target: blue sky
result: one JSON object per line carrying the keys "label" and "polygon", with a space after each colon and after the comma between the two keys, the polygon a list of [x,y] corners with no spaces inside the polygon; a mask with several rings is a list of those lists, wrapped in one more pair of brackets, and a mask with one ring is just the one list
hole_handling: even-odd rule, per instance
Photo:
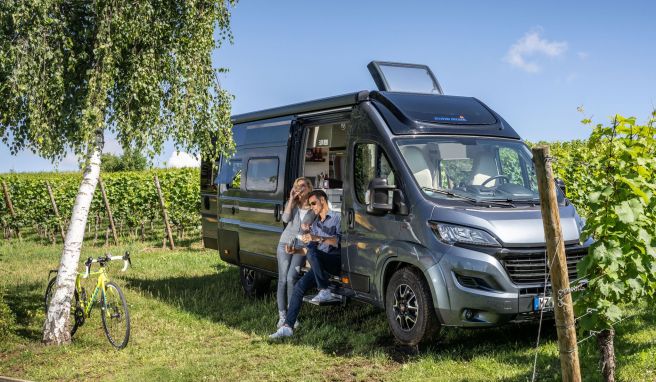
{"label": "blue sky", "polygon": [[[580,105],[595,122],[605,122],[616,113],[635,117],[644,122],[656,104],[656,26],[653,22],[656,6],[654,1],[618,2],[614,1],[542,2],[512,1],[405,2],[379,1],[243,1],[232,12],[233,45],[225,45],[214,54],[215,65],[228,68],[229,72],[221,77],[222,85],[235,96],[232,112],[236,114],[362,90],[376,88],[365,66],[373,59],[428,64],[437,76],[446,94],[476,96],[503,116],[523,138],[530,140],[567,140],[587,137],[589,130],[578,123],[583,117],[576,109]],[[6,147],[0,145],[0,172],[50,170],[55,168],[51,163],[27,153],[11,158]],[[56,168],[60,170],[76,169],[75,158],[68,158]],[[158,163],[168,160],[174,150],[168,144]],[[105,151],[119,152],[119,146],[110,138]]]}

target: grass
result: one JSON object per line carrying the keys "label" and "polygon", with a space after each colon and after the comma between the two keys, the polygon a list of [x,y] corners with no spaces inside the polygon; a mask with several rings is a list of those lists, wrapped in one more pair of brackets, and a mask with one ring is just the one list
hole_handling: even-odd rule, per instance
{"label": "grass", "polygon": [[[274,294],[258,300],[246,299],[240,289],[237,268],[221,263],[215,251],[200,249],[196,243],[175,251],[156,249],[137,244],[110,248],[116,255],[127,249],[133,254],[133,268],[121,275],[117,263],[109,272],[126,293],[132,320],[132,333],[127,349],[115,351],[104,336],[98,311],[78,330],[71,346],[47,347],[40,343],[44,315],[42,303],[48,270],[57,267],[61,247],[13,240],[0,242],[0,290],[5,289],[5,299],[15,320],[10,335],[0,339],[0,375],[33,380],[221,380],[290,380],[369,381],[373,380],[498,381],[525,381],[531,379],[538,325],[513,325],[492,329],[468,330],[445,328],[437,339],[412,354],[395,346],[382,312],[363,304],[352,302],[345,307],[318,307],[305,305],[301,312],[301,328],[292,339],[279,343],[270,343],[266,338],[274,329],[277,315]],[[625,320],[616,329],[617,378],[621,381],[656,381],[656,313],[653,309]],[[560,371],[554,323],[546,323],[538,351],[538,380],[558,380]],[[583,380],[601,380],[594,339],[584,341],[580,349]],[[83,257],[101,255],[105,249],[85,246]]]}

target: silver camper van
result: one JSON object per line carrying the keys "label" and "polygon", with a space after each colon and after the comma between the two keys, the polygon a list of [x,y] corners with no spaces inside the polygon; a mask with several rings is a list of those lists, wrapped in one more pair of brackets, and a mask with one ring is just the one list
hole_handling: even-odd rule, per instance
{"label": "silver camper van", "polygon": [[[440,326],[483,327],[535,319],[543,308],[549,310],[549,288],[544,235],[532,154],[515,130],[499,115],[477,98],[447,95],[427,66],[373,61],[368,67],[379,90],[359,92],[233,116],[236,151],[231,157],[221,158],[215,174],[210,161],[203,162],[201,176],[203,239],[206,247],[217,249],[222,260],[240,267],[240,278],[245,293],[251,296],[270,290],[271,278],[277,276],[276,246],[283,227],[281,216],[293,179],[304,175],[326,191],[333,208],[342,212],[341,273],[332,278],[332,291],[343,298],[362,301],[384,309],[392,332],[400,344],[415,345]],[[576,278],[576,264],[586,253],[591,241],[581,238],[582,220],[561,189],[557,192],[570,279]]]}

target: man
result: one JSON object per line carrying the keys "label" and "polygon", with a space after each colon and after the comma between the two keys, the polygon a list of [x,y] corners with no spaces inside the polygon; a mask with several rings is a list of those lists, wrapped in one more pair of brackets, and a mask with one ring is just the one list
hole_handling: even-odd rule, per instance
{"label": "man", "polygon": [[329,300],[333,297],[328,287],[328,272],[332,274],[339,274],[341,269],[341,253],[340,249],[341,229],[341,215],[339,211],[332,211],[329,206],[326,193],[322,190],[314,190],[308,194],[308,200],[311,208],[317,217],[310,227],[310,233],[303,235],[301,239],[304,243],[308,243],[307,259],[311,266],[311,270],[304,275],[296,284],[290,300],[285,322],[270,338],[274,339],[292,336],[294,327],[303,301],[303,297],[309,289],[316,286],[320,291],[311,301],[316,302],[321,302]]}

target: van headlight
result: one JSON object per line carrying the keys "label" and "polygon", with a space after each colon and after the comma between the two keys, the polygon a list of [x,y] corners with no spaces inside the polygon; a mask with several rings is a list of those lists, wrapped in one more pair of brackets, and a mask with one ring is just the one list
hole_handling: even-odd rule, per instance
{"label": "van headlight", "polygon": [[460,243],[486,246],[501,247],[500,243],[493,237],[485,231],[473,228],[450,224],[435,222],[429,222],[438,239],[448,244]]}

